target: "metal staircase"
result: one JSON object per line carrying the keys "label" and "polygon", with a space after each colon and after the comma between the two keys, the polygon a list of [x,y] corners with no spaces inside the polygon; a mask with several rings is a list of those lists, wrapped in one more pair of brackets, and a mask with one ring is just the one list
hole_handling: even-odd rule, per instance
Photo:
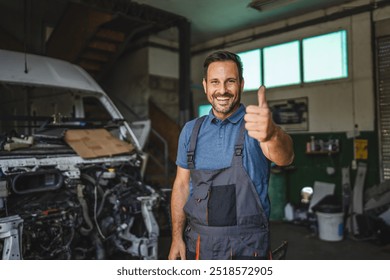
{"label": "metal staircase", "polygon": [[128,2],[126,6],[119,8],[114,6],[110,8],[87,5],[77,2],[70,1],[61,18],[54,29],[46,45],[46,54],[49,56],[69,61],[82,67],[98,81],[118,60],[123,53],[136,41],[141,38],[158,32],[176,25],[183,20],[183,18],[145,5],[138,4],[134,2]]}

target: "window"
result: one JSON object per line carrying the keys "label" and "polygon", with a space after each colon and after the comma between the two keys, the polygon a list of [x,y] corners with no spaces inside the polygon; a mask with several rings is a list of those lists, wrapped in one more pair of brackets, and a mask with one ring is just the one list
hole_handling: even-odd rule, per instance
{"label": "window", "polygon": [[300,72],[300,45],[299,41],[294,41],[286,43],[267,47],[263,49],[264,69],[264,83],[268,88],[272,87],[290,85],[297,84],[301,83]]}
{"label": "window", "polygon": [[257,90],[259,86],[263,84],[269,88],[274,87],[299,84],[334,79],[348,78],[347,30],[341,30],[339,31],[276,45],[269,46],[262,49],[256,49],[238,53],[243,63],[244,91]]}
{"label": "window", "polygon": [[198,110],[198,117],[200,117],[204,115],[208,115],[210,110],[213,107],[209,104],[205,104],[203,105],[199,105]]}
{"label": "window", "polygon": [[261,60],[261,54],[260,49],[257,49],[249,51],[240,53],[237,54],[240,56],[243,66],[244,87],[244,91],[249,90],[254,90],[258,89],[261,84],[261,66],[260,68]]}
{"label": "window", "polygon": [[303,56],[304,82],[309,82],[333,79],[344,78],[348,76],[347,48],[346,35],[346,30],[340,31],[318,36],[305,39],[302,41],[303,47]]}

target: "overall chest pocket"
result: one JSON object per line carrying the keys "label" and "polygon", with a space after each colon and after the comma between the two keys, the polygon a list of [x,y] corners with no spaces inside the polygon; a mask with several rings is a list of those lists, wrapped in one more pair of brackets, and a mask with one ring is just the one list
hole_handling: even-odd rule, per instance
{"label": "overall chest pocket", "polygon": [[208,202],[208,211],[207,218],[209,226],[232,226],[237,225],[237,212],[236,191],[235,184],[229,185],[211,186],[210,191]]}

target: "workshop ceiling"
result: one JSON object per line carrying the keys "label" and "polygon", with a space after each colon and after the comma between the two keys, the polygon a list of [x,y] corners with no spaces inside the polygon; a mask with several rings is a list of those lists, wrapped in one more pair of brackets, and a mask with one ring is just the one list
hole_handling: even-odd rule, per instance
{"label": "workshop ceiling", "polygon": [[[136,2],[149,5],[187,18],[191,25],[191,36],[193,45],[199,43],[204,42],[217,37],[223,36],[245,29],[273,22],[313,11],[351,2],[351,0],[133,0]],[[252,6],[260,7],[260,11],[249,6],[252,2]]]}
{"label": "workshop ceiling", "polygon": [[[31,5],[33,13],[42,16],[42,20],[48,23],[55,25],[61,18],[69,2],[83,3],[91,8],[96,8],[113,12],[123,12],[123,10],[132,8],[131,4],[135,3],[147,5],[187,19],[191,24],[191,36],[192,44],[200,43],[219,36],[223,36],[244,29],[302,14],[308,12],[326,8],[336,5],[343,4],[352,1],[350,0],[238,0],[0,0],[0,9],[9,16],[0,20],[0,28],[5,20],[18,21],[21,25],[21,19],[25,16],[24,11],[24,5]],[[252,2],[254,6],[259,6],[261,10],[257,10],[249,6]],[[169,34],[165,34],[162,36],[169,36]],[[140,15],[133,15],[136,17]]]}
{"label": "workshop ceiling", "polygon": [[[196,45],[214,38],[231,34],[238,31],[283,19],[335,5],[346,4],[351,0],[173,0],[0,0],[0,48],[31,51],[67,60],[80,65],[96,78],[103,75],[105,71],[117,61],[121,54],[139,39],[153,34],[164,39],[178,41],[179,32],[177,27],[190,24],[190,45]],[[39,41],[41,45],[33,44],[34,40]],[[48,34],[46,27],[53,29]]]}

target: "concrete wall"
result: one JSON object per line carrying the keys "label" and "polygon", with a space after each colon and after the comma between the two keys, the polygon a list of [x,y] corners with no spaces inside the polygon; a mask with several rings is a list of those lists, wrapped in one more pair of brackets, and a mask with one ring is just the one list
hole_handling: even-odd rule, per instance
{"label": "concrete wall", "polygon": [[168,77],[178,79],[179,77],[179,57],[178,53],[172,50],[168,50],[155,47],[151,47],[148,54],[149,60],[148,59],[149,70],[149,74],[157,76]]}
{"label": "concrete wall", "polygon": [[148,49],[143,48],[122,57],[104,81],[103,84],[104,89],[117,105],[126,119],[131,121],[141,119],[146,119],[148,115],[148,108],[147,104],[149,96],[149,84],[148,61]]}
{"label": "concrete wall", "polygon": [[[152,47],[145,47],[124,55],[110,73],[103,83],[105,89],[128,120],[147,119],[149,111],[148,104],[150,98],[161,108],[165,111],[172,120],[178,121],[179,117],[178,75],[179,77],[178,55],[176,52],[167,49]],[[132,112],[134,113],[129,112],[129,107]],[[124,102],[128,108],[124,106]]]}
{"label": "concrete wall", "polygon": [[150,94],[151,100],[169,116],[173,120],[179,124],[179,56],[177,52],[173,50],[157,48],[158,47],[150,47],[148,50],[149,60],[148,60],[150,80]]}

